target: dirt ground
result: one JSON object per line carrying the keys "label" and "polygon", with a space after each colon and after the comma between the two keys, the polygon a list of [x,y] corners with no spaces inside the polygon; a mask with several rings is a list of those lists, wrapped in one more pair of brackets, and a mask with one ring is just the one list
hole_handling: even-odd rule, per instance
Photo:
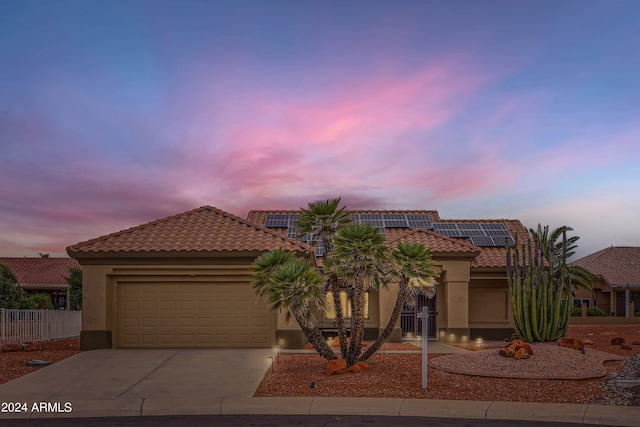
{"label": "dirt ground", "polygon": [[[274,365],[274,369],[267,372],[262,383],[256,392],[256,396],[349,396],[394,397],[444,399],[454,399],[589,403],[608,393],[601,386],[606,378],[574,381],[561,380],[520,380],[476,377],[442,372],[435,369],[430,370],[429,387],[426,391],[421,388],[420,354],[383,354],[379,353],[370,358],[372,368],[369,372],[328,377],[324,374],[325,360],[316,355],[280,355]],[[623,356],[627,358],[640,353],[640,345],[632,345],[640,340],[640,325],[630,326],[570,326],[568,337],[593,340],[594,344],[586,347]],[[79,353],[79,338],[43,343],[41,350],[29,352],[0,352],[0,384],[42,368],[27,367],[27,361],[38,359],[54,363]],[[627,350],[611,345],[611,338],[622,337],[632,349]],[[605,365],[611,374],[622,370],[620,362],[606,362]],[[388,344],[386,350],[417,349],[409,344]],[[485,342],[482,349],[496,348],[504,344],[499,342]],[[463,346],[475,350],[474,343]]]}
{"label": "dirt ground", "polygon": [[[317,355],[282,354],[274,364],[273,369],[267,372],[255,395],[260,396],[330,396],[444,399],[571,403],[592,403],[610,397],[610,392],[602,386],[608,376],[622,370],[621,362],[604,362],[608,372],[604,377],[586,380],[553,380],[497,378],[456,374],[430,368],[427,390],[421,387],[421,354],[383,354],[379,352],[370,359],[371,370],[362,373],[327,376],[325,372],[326,361]],[[586,347],[614,354],[627,358],[640,353],[640,345],[630,345],[634,342],[640,342],[640,326],[571,326],[567,337],[590,340],[595,343]],[[626,350],[610,344],[613,337],[622,337],[633,349]],[[483,343],[483,349],[500,347],[505,344],[498,342]],[[472,350],[477,349],[470,345],[463,345]],[[443,355],[429,355],[431,359]]]}
{"label": "dirt ground", "polygon": [[80,338],[72,338],[63,340],[54,341],[41,344],[43,350],[24,352],[26,351],[14,352],[0,352],[0,384],[4,383],[42,368],[32,367],[27,366],[27,362],[33,360],[43,360],[54,363],[79,353],[80,351]]}

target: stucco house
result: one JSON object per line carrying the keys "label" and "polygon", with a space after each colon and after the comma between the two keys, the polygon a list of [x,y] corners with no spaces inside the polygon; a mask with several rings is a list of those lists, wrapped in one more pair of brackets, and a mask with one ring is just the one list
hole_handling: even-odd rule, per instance
{"label": "stucco house", "polygon": [[623,316],[627,317],[634,316],[634,312],[640,312],[640,247],[616,247],[612,246],[584,257],[571,263],[573,265],[579,266],[600,278],[600,282],[595,284],[593,293],[583,290],[576,290],[574,297],[574,305],[581,303],[586,303],[587,307],[596,306],[612,316]]}
{"label": "stucco house", "polygon": [[[83,327],[81,338],[83,348],[240,347],[300,347],[306,342],[295,322],[288,323],[254,294],[248,279],[250,265],[260,254],[281,247],[308,259],[316,265],[321,264],[321,248],[298,238],[295,223],[301,212],[253,210],[244,219],[210,206],[200,208],[70,246],[67,250],[83,267]],[[517,220],[446,220],[440,218],[437,211],[363,211],[350,211],[352,221],[377,225],[391,247],[400,241],[419,242],[430,248],[440,273],[436,298],[422,301],[415,307],[407,307],[391,339],[399,342],[403,335],[418,333],[414,315],[425,303],[433,314],[429,330],[431,336],[448,341],[464,341],[478,338],[501,339],[512,334],[510,300],[507,287],[505,241],[513,244],[516,234],[520,242],[528,238],[527,229]],[[395,301],[395,294],[392,288],[367,294],[365,339],[375,338],[385,325]],[[334,327],[331,313],[318,313],[323,329],[329,334]]]}
{"label": "stucco house", "polygon": [[75,259],[69,258],[4,258],[0,258],[0,263],[8,266],[17,278],[20,285],[28,294],[43,293],[49,294],[52,302],[55,309],[70,309],[68,290],[68,286],[66,282],[66,277],[68,277],[70,268],[80,268],[79,263]]}

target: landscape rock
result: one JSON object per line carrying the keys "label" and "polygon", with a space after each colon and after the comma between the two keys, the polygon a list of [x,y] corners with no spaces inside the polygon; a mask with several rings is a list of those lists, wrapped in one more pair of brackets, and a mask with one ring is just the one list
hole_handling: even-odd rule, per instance
{"label": "landscape rock", "polygon": [[583,340],[583,342],[585,345],[594,345],[594,341],[590,339],[587,339]]}
{"label": "landscape rock", "polygon": [[621,347],[621,349],[626,350],[632,350],[632,347],[624,344],[622,344]]}
{"label": "landscape rock", "polygon": [[526,348],[522,347],[516,352],[514,357],[518,360],[522,359],[526,359],[529,358],[529,354]]}
{"label": "landscape rock", "polygon": [[584,342],[578,339],[565,337],[558,340],[557,342],[559,346],[578,350],[583,350],[584,348]]}
{"label": "landscape rock", "polygon": [[523,348],[527,351],[528,355],[533,355],[533,350],[531,346],[527,343],[521,340],[516,340],[511,343],[508,346],[512,348],[516,352]]}
{"label": "landscape rock", "polygon": [[640,345],[640,342],[638,341],[634,341],[633,340],[632,345]]}
{"label": "landscape rock", "polygon": [[24,344],[23,351],[27,352],[32,351],[38,351],[42,350],[42,345],[40,344],[35,343],[31,342],[28,342]]}
{"label": "landscape rock", "polygon": [[359,361],[347,369],[347,372],[356,373],[364,372],[369,370],[370,366],[365,362],[361,361]]}
{"label": "landscape rock", "polygon": [[499,350],[499,354],[500,356],[509,357],[513,357],[515,356],[515,352],[512,347],[505,347],[507,348],[502,348]]}
{"label": "landscape rock", "polygon": [[8,344],[4,344],[2,347],[2,351],[5,352],[15,352],[22,351],[23,349],[23,345],[21,344],[14,343],[10,343]]}
{"label": "landscape rock", "polygon": [[621,345],[625,343],[625,342],[624,338],[620,337],[616,337],[611,340],[611,345]]}
{"label": "landscape rock", "polygon": [[326,370],[326,375],[345,374],[347,366],[345,359],[335,359],[327,361]]}

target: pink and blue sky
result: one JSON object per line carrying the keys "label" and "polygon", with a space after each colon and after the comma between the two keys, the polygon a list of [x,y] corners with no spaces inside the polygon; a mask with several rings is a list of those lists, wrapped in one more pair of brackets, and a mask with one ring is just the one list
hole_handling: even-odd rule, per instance
{"label": "pink and blue sky", "polygon": [[436,209],[443,218],[519,218],[527,227],[570,225],[580,237],[579,257],[611,245],[640,245],[640,2],[635,0],[427,1],[197,1],[128,0],[56,1],[2,0],[0,10],[0,256],[36,256],[40,251],[63,257],[68,245],[208,204],[244,217],[249,209],[295,209],[319,198],[342,196],[348,207],[378,209]]}

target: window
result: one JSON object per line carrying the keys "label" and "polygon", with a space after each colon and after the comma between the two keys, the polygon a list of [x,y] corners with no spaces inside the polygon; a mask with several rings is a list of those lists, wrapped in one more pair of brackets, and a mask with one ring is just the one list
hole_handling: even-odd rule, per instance
{"label": "window", "polygon": [[572,301],[572,306],[580,308],[582,304],[582,303],[586,303],[586,307],[588,308],[591,307],[591,299],[587,298],[573,298]]}
{"label": "window", "polygon": [[[325,318],[328,320],[336,320],[336,315],[334,305],[333,292],[327,292],[327,306],[325,312]],[[346,291],[340,291],[340,298],[342,311],[345,318],[351,318],[351,301],[348,299]],[[369,320],[369,292],[365,292],[364,297],[364,305],[363,309],[364,313],[364,318]]]}

